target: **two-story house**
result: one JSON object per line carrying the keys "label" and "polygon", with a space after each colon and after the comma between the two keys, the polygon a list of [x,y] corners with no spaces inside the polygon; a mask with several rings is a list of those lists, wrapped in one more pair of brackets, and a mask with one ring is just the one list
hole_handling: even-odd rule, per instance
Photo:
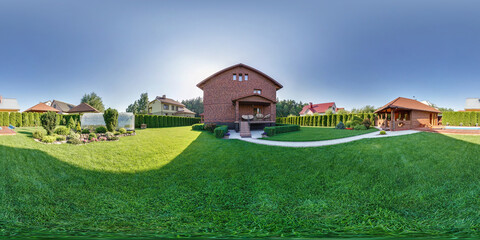
{"label": "two-story house", "polygon": [[162,95],[164,96],[157,96],[153,101],[149,102],[148,107],[148,114],[156,115],[175,116],[190,117],[194,117],[195,113],[186,108],[185,105],[179,102],[172,99],[166,97],[166,95]]}
{"label": "two-story house", "polygon": [[[239,64],[226,68],[210,76],[196,85],[203,90],[204,110],[203,117],[205,123],[215,123],[225,125],[238,130],[245,125],[249,129],[252,124],[261,127],[275,124],[276,114],[276,92],[283,87],[280,83],[264,73],[252,67],[242,64]],[[250,118],[253,116],[263,116],[263,118]],[[240,123],[245,122],[245,124]]]}

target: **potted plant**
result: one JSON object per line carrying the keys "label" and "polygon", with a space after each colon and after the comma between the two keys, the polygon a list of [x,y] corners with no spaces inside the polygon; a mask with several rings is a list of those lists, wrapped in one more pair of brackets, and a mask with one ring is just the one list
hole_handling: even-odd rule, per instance
{"label": "potted plant", "polygon": [[223,138],[225,139],[229,139],[230,133],[229,132],[225,133],[225,134]]}

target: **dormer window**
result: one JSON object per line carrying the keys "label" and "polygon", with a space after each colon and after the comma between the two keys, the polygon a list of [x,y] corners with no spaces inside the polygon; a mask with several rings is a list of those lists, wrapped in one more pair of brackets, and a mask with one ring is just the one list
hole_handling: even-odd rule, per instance
{"label": "dormer window", "polygon": [[254,94],[261,94],[262,90],[261,92],[261,89],[254,89]]}
{"label": "dormer window", "polygon": [[243,79],[243,75],[241,74],[239,74],[239,81],[242,81]]}
{"label": "dormer window", "polygon": [[248,81],[248,74],[245,74],[245,81]]}
{"label": "dormer window", "polygon": [[233,79],[234,81],[237,80],[237,75],[235,74],[233,74]]}

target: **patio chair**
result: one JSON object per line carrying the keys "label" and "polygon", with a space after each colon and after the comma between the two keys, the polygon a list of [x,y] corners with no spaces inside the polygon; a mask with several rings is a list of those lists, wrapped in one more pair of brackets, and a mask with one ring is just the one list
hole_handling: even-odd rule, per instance
{"label": "patio chair", "polygon": [[259,113],[255,115],[256,120],[262,120],[264,116],[262,116],[264,115]]}

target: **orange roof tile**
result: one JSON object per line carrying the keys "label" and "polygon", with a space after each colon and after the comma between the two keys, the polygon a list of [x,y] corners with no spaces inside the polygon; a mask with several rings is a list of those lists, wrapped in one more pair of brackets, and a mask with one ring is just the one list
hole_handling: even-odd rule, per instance
{"label": "orange roof tile", "polygon": [[422,103],[416,100],[400,97],[399,97],[388,103],[382,107],[376,110],[375,113],[376,113],[389,108],[408,109],[423,111],[430,112],[440,113],[441,112],[437,109]]}
{"label": "orange roof tile", "polygon": [[41,103],[38,104],[24,111],[25,112],[46,112],[50,111],[54,112],[58,112],[60,111],[56,109],[41,102]]}

